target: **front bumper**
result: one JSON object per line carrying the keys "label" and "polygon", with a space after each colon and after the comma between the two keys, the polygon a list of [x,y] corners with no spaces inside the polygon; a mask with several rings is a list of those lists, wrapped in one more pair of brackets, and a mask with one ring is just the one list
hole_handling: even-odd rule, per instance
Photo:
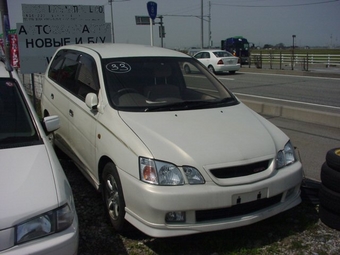
{"label": "front bumper", "polygon": [[[214,231],[238,227],[251,224],[260,221],[289,209],[297,205],[301,202],[300,193],[300,185],[302,181],[302,167],[299,161],[287,167],[277,171],[275,175],[255,183],[232,186],[219,186],[212,182],[208,182],[203,185],[165,186],[158,186],[146,184],[126,174],[122,171],[119,172],[121,178],[126,205],[126,218],[129,222],[148,235],[155,237],[167,237]],[[185,221],[180,223],[168,223],[164,220],[167,212],[185,212]],[[235,203],[237,195],[242,199],[239,205]],[[256,195],[262,192],[261,199],[257,202]]]}

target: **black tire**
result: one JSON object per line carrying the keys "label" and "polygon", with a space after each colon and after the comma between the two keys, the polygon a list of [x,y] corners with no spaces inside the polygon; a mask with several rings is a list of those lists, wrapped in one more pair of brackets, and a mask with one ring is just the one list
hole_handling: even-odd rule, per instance
{"label": "black tire", "polygon": [[320,205],[329,210],[335,213],[340,215],[340,193],[335,192],[327,188],[323,185],[322,184],[319,193],[319,195]]}
{"label": "black tire", "polygon": [[329,210],[328,210],[322,206],[320,206],[319,209],[319,216],[321,221],[326,225],[331,228],[338,230],[340,230],[340,214],[337,214]]}
{"label": "black tire", "polygon": [[324,186],[335,192],[340,193],[340,172],[338,171],[336,171],[329,167],[329,166],[325,161],[323,165],[322,165],[320,177],[321,177],[321,181]]}
{"label": "black tire", "polygon": [[340,148],[335,148],[330,150],[329,150],[326,155],[326,161],[329,167],[330,167],[335,170],[340,172]]}
{"label": "black tire", "polygon": [[108,214],[113,227],[117,231],[123,231],[125,224],[125,203],[121,184],[117,170],[113,163],[110,162],[105,165],[102,176],[102,189],[105,206],[105,208]]}
{"label": "black tire", "polygon": [[215,74],[215,70],[213,66],[209,65],[208,68],[208,69],[210,72]]}
{"label": "black tire", "polygon": [[229,71],[230,74],[235,74],[237,72],[235,71]]}

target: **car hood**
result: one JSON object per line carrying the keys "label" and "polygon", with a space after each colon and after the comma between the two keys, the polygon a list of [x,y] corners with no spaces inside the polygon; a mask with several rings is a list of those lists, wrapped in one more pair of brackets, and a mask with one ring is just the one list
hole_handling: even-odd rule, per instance
{"label": "car hood", "polygon": [[48,154],[44,144],[39,145],[7,149],[1,149],[0,158],[1,165],[0,192],[0,229],[11,227],[27,219],[55,208],[58,203],[54,179]]}
{"label": "car hood", "polygon": [[288,138],[285,134],[273,125],[241,103],[237,105],[221,108],[184,111],[152,112],[140,113],[120,112],[121,117],[125,122],[145,144],[156,159],[168,161],[178,165],[189,165],[197,167],[205,167],[210,168],[215,167],[232,165],[264,159],[274,158],[280,145],[282,149]]}

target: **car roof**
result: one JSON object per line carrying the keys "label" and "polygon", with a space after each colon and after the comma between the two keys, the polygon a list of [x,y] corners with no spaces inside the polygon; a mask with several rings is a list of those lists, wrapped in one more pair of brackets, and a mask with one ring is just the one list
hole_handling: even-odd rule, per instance
{"label": "car roof", "polygon": [[178,51],[147,45],[130,44],[110,43],[101,43],[99,44],[83,44],[69,45],[61,47],[60,49],[72,49],[80,51],[87,50],[85,51],[91,50],[98,53],[102,58],[108,58],[129,57],[147,57],[151,56],[158,57],[162,56],[167,57],[182,57],[189,58],[189,56],[185,54]]}

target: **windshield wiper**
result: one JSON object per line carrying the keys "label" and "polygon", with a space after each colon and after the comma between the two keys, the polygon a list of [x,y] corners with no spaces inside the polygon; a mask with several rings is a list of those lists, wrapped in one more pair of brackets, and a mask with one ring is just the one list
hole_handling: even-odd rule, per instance
{"label": "windshield wiper", "polygon": [[225,106],[230,104],[234,104],[237,102],[235,98],[222,98],[224,99],[209,101],[189,101],[177,102],[169,104],[159,106],[155,106],[151,107],[145,109],[146,112],[155,111],[168,111],[181,110],[200,109],[221,106]]}
{"label": "windshield wiper", "polygon": [[0,139],[0,147],[3,148],[16,147],[34,145],[42,142],[35,136],[28,136],[30,137],[24,136],[9,136],[11,137],[7,137]]}

